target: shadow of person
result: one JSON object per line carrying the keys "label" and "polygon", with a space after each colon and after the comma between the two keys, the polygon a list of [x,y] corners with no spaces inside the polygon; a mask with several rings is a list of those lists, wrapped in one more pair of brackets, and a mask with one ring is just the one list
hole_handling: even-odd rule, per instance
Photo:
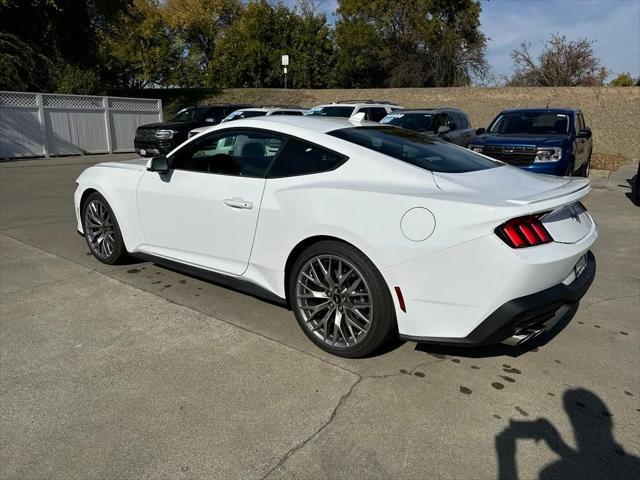
{"label": "shadow of person", "polygon": [[541,480],[633,479],[640,478],[640,458],[627,454],[621,445],[616,442],[613,436],[611,414],[602,400],[595,394],[585,389],[566,390],[563,399],[563,404],[573,427],[576,445],[575,449],[565,443],[557,430],[548,420],[543,418],[533,421],[511,421],[509,426],[496,436],[496,446],[498,461],[498,480],[513,480],[518,479],[516,460],[516,443],[518,439],[532,439],[536,441],[544,441],[560,458],[542,469],[537,477]]}

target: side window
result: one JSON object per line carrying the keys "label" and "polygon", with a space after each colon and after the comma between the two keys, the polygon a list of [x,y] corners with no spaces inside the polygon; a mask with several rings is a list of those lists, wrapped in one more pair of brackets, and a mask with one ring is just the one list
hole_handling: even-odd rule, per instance
{"label": "side window", "polygon": [[451,121],[448,114],[446,113],[441,113],[439,117],[438,123],[435,127],[436,132],[440,125],[441,126],[447,126],[451,128]]}
{"label": "side window", "polygon": [[284,143],[283,138],[275,134],[264,132],[232,130],[225,132],[216,132],[186,146],[178,151],[171,160],[173,169],[224,175],[256,177],[264,177],[273,159],[280,150]]}
{"label": "side window", "polygon": [[363,113],[364,115],[364,119],[366,120],[370,120],[370,110],[368,107],[364,107],[359,109],[356,111],[356,114]]}
{"label": "side window", "polygon": [[344,162],[346,158],[316,146],[297,139],[288,139],[268,173],[268,178],[277,178],[300,175],[318,173],[331,170],[336,168]]}
{"label": "side window", "polygon": [[449,122],[449,126],[452,131],[457,130],[461,128],[460,123],[459,117],[457,113],[458,112],[449,112],[448,116],[449,116],[450,120]]}
{"label": "side window", "polygon": [[576,131],[579,131],[585,128],[584,119],[582,113],[578,113],[576,116]]}
{"label": "side window", "polygon": [[385,108],[377,107],[373,107],[369,108],[369,117],[368,119],[372,121],[378,122],[387,115],[387,112]]}
{"label": "side window", "polygon": [[465,129],[469,128],[469,123],[468,119],[465,114],[464,114],[460,112],[457,113],[458,121],[459,119],[458,125],[460,129]]}

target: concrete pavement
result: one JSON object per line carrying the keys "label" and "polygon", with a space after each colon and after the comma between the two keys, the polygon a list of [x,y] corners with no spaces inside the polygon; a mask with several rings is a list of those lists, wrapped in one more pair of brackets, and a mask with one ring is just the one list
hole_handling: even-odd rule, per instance
{"label": "concrete pavement", "polygon": [[72,198],[75,177],[90,163],[107,160],[104,156],[0,163],[0,478],[61,478],[59,479],[161,478],[184,479],[423,478],[481,479],[490,478],[633,478],[640,474],[640,209],[629,202],[624,184],[605,179],[594,181],[594,189],[585,202],[599,224],[600,238],[594,249],[598,263],[597,279],[566,328],[547,343],[528,350],[494,347],[467,349],[434,347],[407,342],[371,359],[349,360],[333,357],[314,347],[300,331],[290,311],[224,288],[144,262],[114,267],[97,263],[75,231]]}

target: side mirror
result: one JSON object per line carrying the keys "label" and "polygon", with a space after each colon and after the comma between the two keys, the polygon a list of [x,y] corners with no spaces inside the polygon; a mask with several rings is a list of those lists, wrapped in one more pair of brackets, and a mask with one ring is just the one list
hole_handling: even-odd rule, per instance
{"label": "side mirror", "polygon": [[483,127],[475,129],[475,134],[477,135],[481,135],[485,134],[486,130],[484,127]]}
{"label": "side mirror", "polygon": [[586,128],[578,131],[577,136],[577,138],[585,138],[587,139],[592,137],[592,133],[591,129],[587,128]]}
{"label": "side mirror", "polygon": [[147,167],[148,171],[156,172],[161,174],[169,172],[169,167],[168,160],[166,156],[159,156],[157,157],[153,157],[150,161]]}
{"label": "side mirror", "polygon": [[439,127],[437,132],[438,134],[442,134],[446,133],[450,131],[450,127],[443,125]]}

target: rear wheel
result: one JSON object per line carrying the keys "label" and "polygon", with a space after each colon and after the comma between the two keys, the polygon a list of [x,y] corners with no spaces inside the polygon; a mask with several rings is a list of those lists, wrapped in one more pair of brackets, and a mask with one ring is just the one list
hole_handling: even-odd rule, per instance
{"label": "rear wheel", "polygon": [[83,205],[82,216],[83,229],[85,234],[85,239],[92,254],[101,262],[107,264],[115,264],[123,262],[127,257],[127,253],[117,221],[110,206],[104,197],[97,192],[93,192],[88,196]]}
{"label": "rear wheel", "polygon": [[289,297],[297,320],[306,335],[317,345],[326,351],[339,356],[352,358],[366,356],[381,347],[390,337],[396,327],[395,311],[389,290],[381,274],[364,254],[352,246],[336,241],[322,241],[306,249],[294,264],[289,283]]}

